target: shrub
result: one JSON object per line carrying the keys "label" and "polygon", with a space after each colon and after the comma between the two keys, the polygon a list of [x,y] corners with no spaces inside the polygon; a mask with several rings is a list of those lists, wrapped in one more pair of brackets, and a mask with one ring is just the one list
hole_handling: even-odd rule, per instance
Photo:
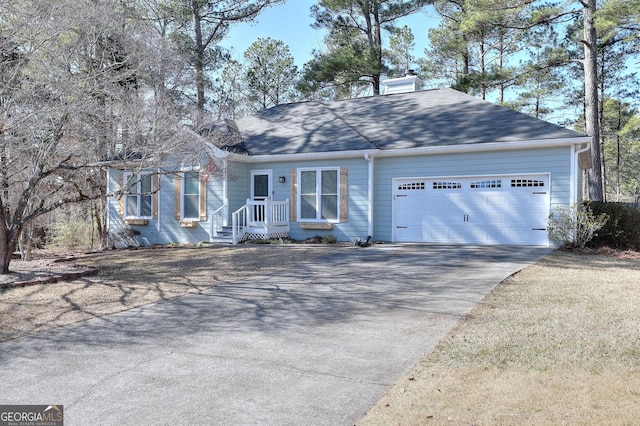
{"label": "shrub", "polygon": [[580,205],[572,205],[571,207],[561,206],[556,208],[555,212],[551,213],[548,219],[547,230],[550,239],[564,247],[569,248],[584,248],[589,241],[593,238],[597,231],[607,223],[608,216],[605,212],[597,215],[592,211]]}
{"label": "shrub", "polygon": [[69,250],[82,250],[92,248],[92,239],[93,231],[90,222],[83,221],[75,219],[77,220],[66,222],[60,221],[50,226],[51,235],[48,245],[58,249]]}
{"label": "shrub", "polygon": [[328,244],[332,244],[337,242],[337,237],[333,236],[335,235],[327,234],[329,235],[325,235],[322,239],[322,242]]}
{"label": "shrub", "polygon": [[263,239],[257,238],[259,239],[251,239],[243,240],[242,243],[245,244],[278,244],[277,240],[267,239]]}
{"label": "shrub", "polygon": [[640,211],[629,205],[621,203],[588,202],[587,207],[595,214],[608,214],[609,220],[588,245],[594,247],[604,246],[621,249],[640,249]]}

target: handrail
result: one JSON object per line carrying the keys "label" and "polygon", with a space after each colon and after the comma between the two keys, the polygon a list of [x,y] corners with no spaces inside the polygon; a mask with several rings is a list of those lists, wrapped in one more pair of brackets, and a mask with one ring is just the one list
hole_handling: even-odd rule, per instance
{"label": "handrail", "polygon": [[217,209],[210,214],[210,235],[214,236],[214,237],[218,236],[218,229],[222,228],[218,226],[218,222],[217,218],[220,217],[222,220],[222,227],[224,225],[225,214],[223,213],[227,210],[228,204],[226,200],[222,206]]}
{"label": "handrail", "polygon": [[244,233],[244,230],[247,225],[248,207],[247,203],[240,208],[232,213],[232,244],[237,244]]}
{"label": "handrail", "polygon": [[253,200],[247,199],[245,205],[232,213],[232,240],[233,244],[237,244],[242,237],[247,228],[259,228],[264,230],[265,234],[268,233],[270,227],[286,227],[287,232],[289,229],[289,200],[280,201],[264,200]]}

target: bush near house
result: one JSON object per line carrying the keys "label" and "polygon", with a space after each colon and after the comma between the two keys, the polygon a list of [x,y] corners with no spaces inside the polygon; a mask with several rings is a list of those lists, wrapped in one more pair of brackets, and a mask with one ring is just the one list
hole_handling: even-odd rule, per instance
{"label": "bush near house", "polygon": [[49,226],[49,240],[47,246],[54,249],[69,250],[73,251],[78,250],[90,249],[92,246],[92,232],[91,223],[78,219],[67,222],[58,221]]}
{"label": "bush near house", "polygon": [[550,240],[555,242],[568,249],[585,248],[586,245],[606,223],[608,220],[608,215],[604,214],[596,214],[585,206],[575,204],[569,207],[563,206],[558,207],[549,216],[547,223],[547,229]]}
{"label": "bush near house", "polygon": [[618,249],[629,249],[640,250],[640,211],[633,207],[625,203],[605,202],[586,202],[586,207],[596,215],[604,213],[608,215],[609,219],[606,224],[602,227],[588,244],[589,247],[594,248],[605,246]]}

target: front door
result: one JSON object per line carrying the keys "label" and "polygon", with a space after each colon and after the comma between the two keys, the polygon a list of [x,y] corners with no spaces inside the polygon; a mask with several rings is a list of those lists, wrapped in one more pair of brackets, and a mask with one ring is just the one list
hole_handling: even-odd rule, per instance
{"label": "front door", "polygon": [[[255,201],[263,201],[271,198],[272,190],[272,174],[271,170],[259,170],[251,172],[251,198]],[[265,205],[255,205],[253,211],[253,216],[252,221],[263,222],[265,221]]]}

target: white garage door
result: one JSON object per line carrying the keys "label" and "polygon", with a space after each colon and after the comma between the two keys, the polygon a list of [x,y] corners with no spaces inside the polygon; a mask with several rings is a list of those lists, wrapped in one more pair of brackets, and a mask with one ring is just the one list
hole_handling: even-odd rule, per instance
{"label": "white garage door", "polygon": [[401,179],[394,179],[395,241],[404,242],[540,245],[548,245],[546,226],[550,202],[549,179],[548,175],[527,176]]}

